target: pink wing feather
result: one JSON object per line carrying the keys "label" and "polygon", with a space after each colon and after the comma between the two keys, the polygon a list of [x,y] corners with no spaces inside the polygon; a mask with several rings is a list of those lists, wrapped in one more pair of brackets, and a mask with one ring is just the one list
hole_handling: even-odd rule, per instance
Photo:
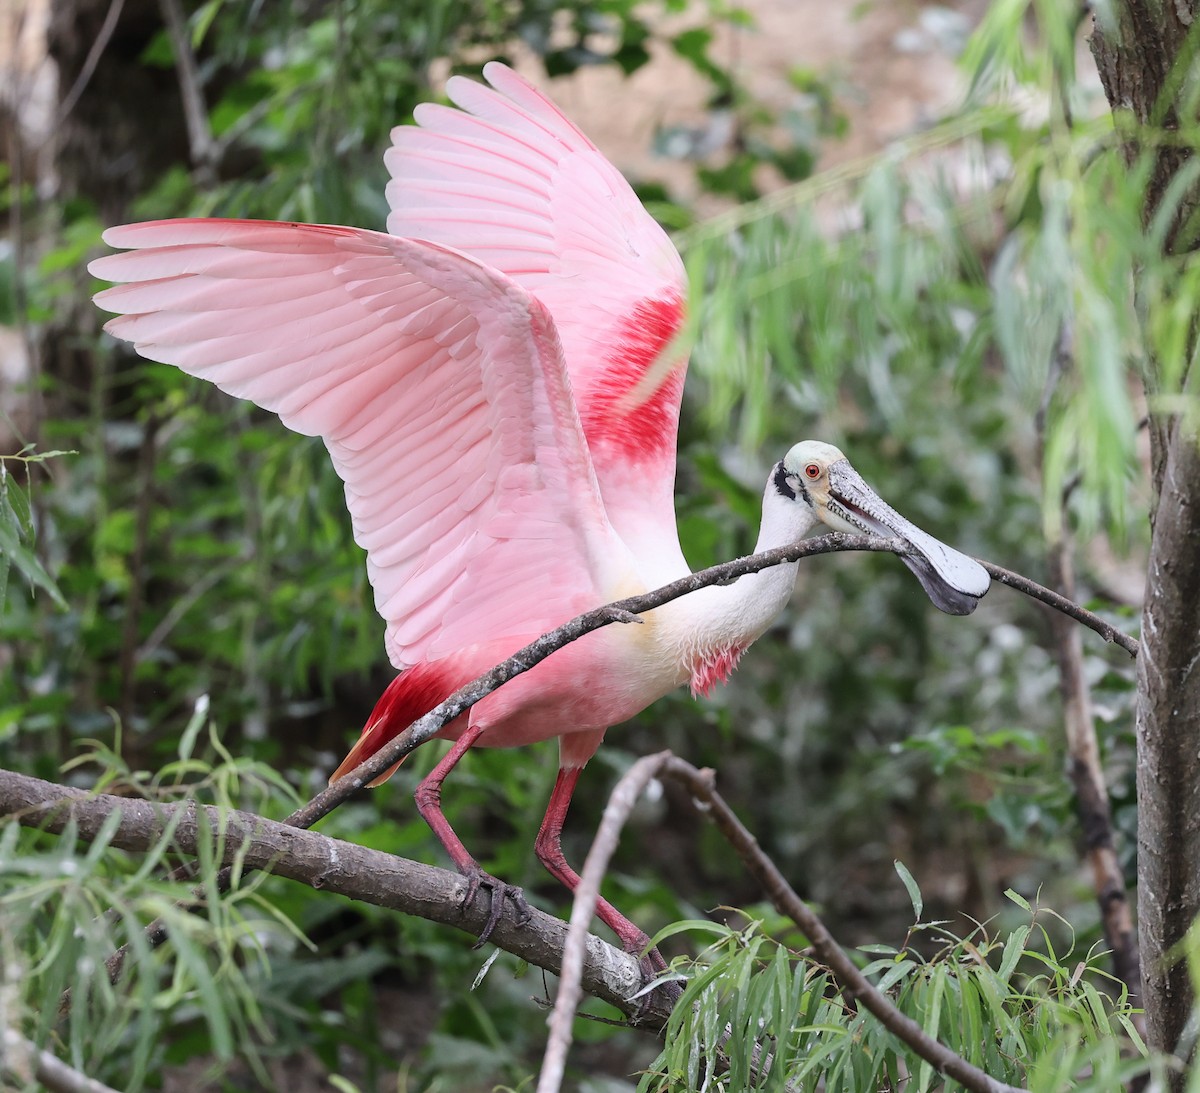
{"label": "pink wing feather", "polygon": [[684,322],[686,278],[680,257],[661,227],[648,215],[623,177],[571,121],[540,93],[504,65],[492,62],[483,69],[491,88],[457,76],[448,81],[447,94],[461,109],[425,104],[414,113],[418,125],[397,127],[385,160],[390,171],[388,230],[395,235],[428,239],[460,249],[513,278],[546,305],[559,331],[580,416],[610,520],[651,581],[687,571],[678,544],[673,498],[678,421],[686,359],[663,354]]}
{"label": "pink wing feather", "polygon": [[105,327],[149,359],[172,364],[274,412],[293,430],[322,438],[344,483],[356,540],[365,548],[378,610],[387,623],[387,652],[397,668],[440,657],[481,642],[534,636],[605,600],[631,561],[605,513],[552,321],[543,307],[511,279],[445,247],[352,228],[228,220],[174,220],[110,229],[104,239],[115,247],[135,248],[91,263],[95,276],[123,283],[96,296],[101,307],[121,314]]}

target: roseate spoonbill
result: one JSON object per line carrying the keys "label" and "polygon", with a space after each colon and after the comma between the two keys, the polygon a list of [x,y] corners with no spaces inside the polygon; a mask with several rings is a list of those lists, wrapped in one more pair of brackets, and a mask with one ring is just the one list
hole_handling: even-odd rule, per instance
{"label": "roseate spoonbill", "polygon": [[[97,295],[98,305],[119,315],[105,329],[151,360],[171,364],[276,413],[291,430],[323,438],[344,485],[355,538],[364,549],[389,657],[400,673],[383,694],[335,778],[351,769],[455,690],[544,632],[597,605],[659,586],[687,573],[673,511],[676,435],[686,360],[670,349],[685,314],[685,275],[678,253],[617,171],[554,105],[507,67],[494,62],[483,69],[491,88],[456,76],[446,90],[459,109],[427,104],[392,135],[388,233],[335,226],[209,219],[163,221],[112,228],[104,240],[127,251],[91,263],[95,276],[121,284]],[[571,890],[580,878],[563,856],[559,837],[577,778],[608,730],[683,683],[702,695],[725,678],[790,597],[798,567],[793,563],[696,592],[645,615],[643,625],[610,627],[585,636],[491,694],[441,733],[455,743],[415,792],[417,807],[468,881],[468,901],[483,883],[492,891],[489,934],[507,892],[523,907],[519,894],[481,871],[442,813],[441,783],[471,745],[512,746],[558,737],[560,769],[536,843],[537,856]],[[837,530],[904,536],[917,552],[903,558],[939,609],[969,613],[989,586],[985,569],[906,522],[871,491],[835,446],[805,440],[775,464],[765,488],[758,550],[794,542],[820,521]],[[647,935],[603,901],[597,913],[631,952],[646,948]]]}

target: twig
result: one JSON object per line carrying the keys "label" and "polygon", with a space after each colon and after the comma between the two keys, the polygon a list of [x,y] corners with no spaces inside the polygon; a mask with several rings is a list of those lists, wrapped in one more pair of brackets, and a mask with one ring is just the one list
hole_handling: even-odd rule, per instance
{"label": "twig", "polygon": [[890,1000],[871,983],[843,951],[821,921],[796,894],[773,863],[715,789],[713,771],[699,769],[667,752],[658,769],[659,776],[672,777],[685,785],[695,800],[704,804],[706,813],[711,817],[751,873],[760,883],[776,908],[795,922],[807,937],[817,958],[832,970],[846,992],[851,995],[892,1033],[901,1039],[938,1072],[958,1082],[973,1093],[1024,1093],[1016,1088],[994,1079],[934,1039],[916,1022],[899,1011]]}
{"label": "twig", "polygon": [[77,75],[68,93],[61,101],[56,117],[55,132],[61,127],[79,100],[87,86],[117,26],[125,0],[112,0],[101,26]]}
{"label": "twig", "polygon": [[977,559],[994,579],[1024,594],[1073,619],[1097,633],[1107,642],[1118,645],[1132,657],[1137,657],[1140,648],[1138,640],[1111,625],[1099,616],[1075,603],[1066,597],[1021,575],[981,559]]}
{"label": "twig", "polygon": [[[167,830],[177,851],[194,858],[201,845],[209,846],[218,861],[238,862],[243,870],[258,869],[323,890],[441,923],[478,936],[488,917],[487,903],[462,905],[466,881],[457,873],[265,819],[246,812],[197,806],[194,802],[163,804],[103,794],[93,794],[7,771],[0,771],[0,812],[22,824],[60,834],[72,823],[81,839],[93,839],[113,812],[121,814],[110,845],[123,850],[141,853],[157,845]],[[591,935],[583,967],[584,989],[628,1014],[639,1014],[639,1025],[652,1032],[662,1029],[671,1009],[664,998],[630,1000],[643,982],[637,959]],[[529,921],[521,926],[517,909],[507,900],[490,939],[502,949],[558,975],[568,926],[561,920],[531,907]]]}
{"label": "twig", "polygon": [[618,842],[620,833],[646,787],[671,756],[669,751],[638,759],[622,777],[614,788],[605,807],[599,828],[586,858],[578,887],[575,892],[562,958],[562,969],[554,1008],[549,1021],[549,1034],[535,1093],[559,1093],[571,1044],[574,1017],[583,993],[582,976],[588,931],[600,892],[600,886]]}
{"label": "twig", "polygon": [[4,1029],[0,1055],[0,1071],[23,1083],[36,1081],[52,1093],[119,1093],[115,1089],[83,1074],[64,1063],[49,1052],[40,1049],[30,1041],[12,1029]]}
{"label": "twig", "polygon": [[[1062,613],[1052,613],[1049,622],[1061,684],[1063,718],[1069,762],[1067,771],[1071,782],[1105,937],[1111,951],[1114,974],[1126,985],[1131,1005],[1140,1011],[1143,1001],[1140,956],[1122,869],[1116,855],[1111,806],[1097,739],[1089,684],[1085,675],[1081,634]],[[1047,545],[1047,567],[1050,583],[1066,598],[1073,601],[1077,595],[1073,562],[1073,545],[1068,513],[1069,496],[1080,476],[1076,473],[1060,492]],[[1073,326],[1069,318],[1063,318],[1050,363],[1041,405],[1035,419],[1039,458],[1044,478],[1046,470],[1046,441],[1048,416],[1059,384],[1075,367]],[[1132,1019],[1140,1035],[1145,1036],[1145,1016],[1139,1012]]]}
{"label": "twig", "polygon": [[188,137],[190,156],[199,178],[204,183],[214,182],[216,178],[217,148],[210,127],[198,69],[188,33],[186,18],[178,0],[159,0],[159,5],[172,45]]}
{"label": "twig", "polygon": [[215,586],[227,577],[234,569],[250,560],[252,556],[249,550],[242,550],[236,555],[227,559],[224,563],[211,567],[174,600],[171,607],[154,627],[146,638],[137,648],[134,655],[135,664],[139,665],[153,657],[165,640],[191,609],[198,602]]}
{"label": "twig", "polygon": [[[1082,644],[1079,631],[1064,616],[1056,614],[1051,617],[1051,627],[1061,683],[1064,724],[1069,761],[1068,774],[1073,786],[1087,859],[1090,865],[1105,938],[1111,950],[1114,974],[1128,987],[1130,1005],[1140,1010],[1142,1003],[1142,979],[1137,941],[1123,875],[1115,850],[1111,808],[1100,756],[1088,683],[1084,672]],[[1065,528],[1048,550],[1048,563],[1056,584],[1066,595],[1074,594],[1074,576],[1071,564],[1069,536]],[[1144,1036],[1144,1022],[1140,1013],[1133,1018]]]}

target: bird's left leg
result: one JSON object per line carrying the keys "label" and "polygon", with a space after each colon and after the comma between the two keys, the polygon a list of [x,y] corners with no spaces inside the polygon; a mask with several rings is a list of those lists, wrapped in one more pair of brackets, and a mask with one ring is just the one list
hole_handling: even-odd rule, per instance
{"label": "bird's left leg", "polygon": [[[582,769],[577,766],[560,768],[535,845],[535,851],[539,859],[550,873],[574,894],[581,881],[580,876],[566,860],[561,845],[561,835],[573,793]],[[667,969],[667,964],[656,947],[651,947],[649,936],[605,899],[599,898],[596,905],[596,914],[617,936],[625,950],[641,960],[643,973],[648,981]]]}
{"label": "bird's left leg", "polygon": [[414,793],[415,802],[422,817],[440,841],[459,871],[468,881],[462,904],[464,909],[473,903],[481,887],[489,888],[491,896],[488,919],[476,943],[477,948],[486,942],[498,922],[505,897],[512,901],[518,912],[521,926],[530,919],[530,909],[520,888],[506,883],[484,871],[465,847],[444,815],[440,804],[442,783],[467,750],[477,741],[486,726],[471,723],[447,753],[418,785]]}

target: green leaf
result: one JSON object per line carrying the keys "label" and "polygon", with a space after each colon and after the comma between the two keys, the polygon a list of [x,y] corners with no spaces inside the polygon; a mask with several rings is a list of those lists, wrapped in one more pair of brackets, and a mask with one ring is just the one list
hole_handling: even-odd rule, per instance
{"label": "green leaf", "polygon": [[19,528],[16,516],[4,490],[0,488],[0,554],[4,557],[6,575],[8,564],[14,565],[29,583],[44,590],[59,608],[66,608],[67,604],[56,584],[33,553],[22,544],[18,536]]}
{"label": "green leaf", "polygon": [[908,868],[897,858],[894,862],[895,870],[907,890],[916,920],[920,920],[923,908],[923,899],[918,885]]}
{"label": "green leaf", "polygon": [[1004,894],[1007,898],[1018,906],[1032,914],[1033,909],[1029,902],[1022,896],[1014,890],[1010,888],[1005,890]]}

